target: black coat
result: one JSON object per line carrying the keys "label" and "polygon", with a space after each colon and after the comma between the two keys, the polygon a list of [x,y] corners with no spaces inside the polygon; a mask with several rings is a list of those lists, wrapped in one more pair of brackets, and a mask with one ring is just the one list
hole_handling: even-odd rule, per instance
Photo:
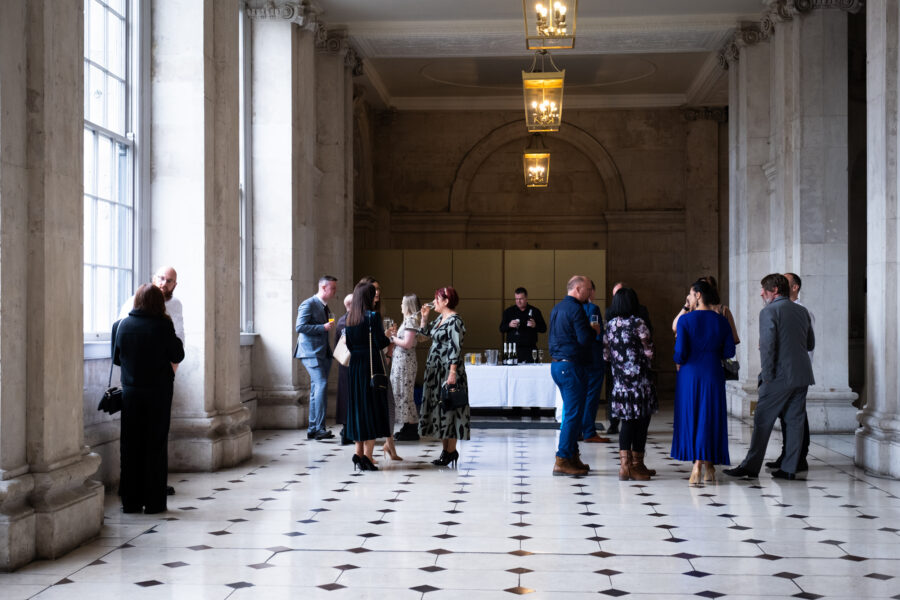
{"label": "black coat", "polygon": [[184,349],[181,340],[176,336],[172,320],[165,316],[150,316],[138,310],[132,310],[126,318],[114,323],[111,338],[113,363],[121,366],[121,380],[123,387],[151,388],[171,384],[174,379],[174,373],[171,364],[181,362],[184,358]]}

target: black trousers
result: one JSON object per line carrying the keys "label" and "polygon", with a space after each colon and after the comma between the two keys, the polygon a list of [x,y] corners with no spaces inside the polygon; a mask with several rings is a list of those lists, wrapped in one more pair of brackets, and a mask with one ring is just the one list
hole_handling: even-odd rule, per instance
{"label": "black trousers", "polygon": [[650,420],[649,416],[641,419],[623,420],[619,421],[620,425],[619,444],[621,450],[630,450],[634,452],[644,452],[645,450]]}
{"label": "black trousers", "polygon": [[120,479],[119,490],[124,510],[138,511],[143,508],[150,512],[165,510],[168,465],[167,460],[167,447],[172,397],[172,382],[153,388],[123,387],[123,406],[121,414],[120,463]]}

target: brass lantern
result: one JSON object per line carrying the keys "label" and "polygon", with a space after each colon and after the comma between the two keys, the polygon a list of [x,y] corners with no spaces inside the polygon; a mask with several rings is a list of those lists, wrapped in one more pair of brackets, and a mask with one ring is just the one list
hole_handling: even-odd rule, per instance
{"label": "brass lantern", "polygon": [[526,187],[547,187],[549,182],[550,154],[549,150],[544,146],[542,134],[532,134],[528,147],[524,150],[523,157],[523,165]]}
{"label": "brass lantern", "polygon": [[[553,132],[558,131],[561,124],[565,70],[559,70],[550,56],[550,63],[554,70],[550,71],[544,71],[544,59],[548,56],[545,50],[537,51],[530,71],[522,71],[526,126],[529,132]],[[540,70],[536,71],[538,55],[541,61]]]}
{"label": "brass lantern", "polygon": [[574,48],[575,42],[575,28],[577,12],[577,0],[523,0],[523,8],[526,37],[526,46],[527,50],[552,49],[567,49]]}

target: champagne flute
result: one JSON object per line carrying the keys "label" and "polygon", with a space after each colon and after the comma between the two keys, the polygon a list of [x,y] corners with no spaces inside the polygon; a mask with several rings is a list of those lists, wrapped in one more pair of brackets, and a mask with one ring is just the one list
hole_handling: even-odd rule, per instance
{"label": "champagne flute", "polygon": [[532,361],[536,363],[538,359],[538,349],[532,349],[531,353],[532,359]]}

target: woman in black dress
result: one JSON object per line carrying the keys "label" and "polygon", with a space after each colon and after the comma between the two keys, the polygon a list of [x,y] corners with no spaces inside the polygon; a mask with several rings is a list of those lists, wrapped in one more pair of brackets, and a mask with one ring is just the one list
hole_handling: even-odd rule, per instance
{"label": "woman in black dress", "polygon": [[165,301],[162,291],[149,283],[139,288],[134,297],[134,307],[125,318],[114,323],[111,336],[113,363],[121,366],[121,378],[123,394],[120,447],[120,493],[124,513],[157,513],[166,511],[167,461],[167,443],[173,390],[174,370],[173,363],[180,363],[184,357],[183,343],[175,334],[173,322],[165,312]]}
{"label": "woman in black dress", "polygon": [[375,438],[392,435],[388,417],[388,402],[386,389],[378,390],[371,385],[372,374],[386,374],[380,352],[391,343],[384,334],[380,317],[373,310],[375,294],[375,287],[370,283],[360,283],[354,289],[350,309],[347,316],[345,333],[346,343],[351,355],[349,370],[349,397],[345,430],[347,437],[355,442],[354,465],[364,470],[378,470],[372,461]]}

